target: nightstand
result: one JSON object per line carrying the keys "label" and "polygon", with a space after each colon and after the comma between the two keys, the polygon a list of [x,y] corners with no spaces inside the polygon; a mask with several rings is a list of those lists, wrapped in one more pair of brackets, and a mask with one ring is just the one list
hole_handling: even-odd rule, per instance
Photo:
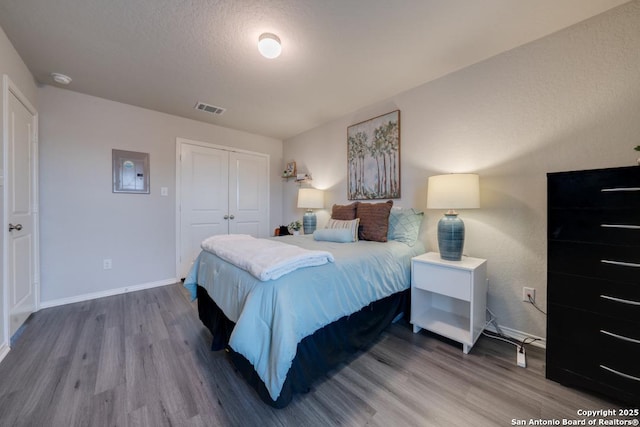
{"label": "nightstand", "polygon": [[463,352],[467,355],[486,326],[487,264],[487,260],[463,256],[462,261],[452,261],[442,260],[439,253],[431,252],[411,258],[411,320],[414,334],[423,328],[463,344]]}

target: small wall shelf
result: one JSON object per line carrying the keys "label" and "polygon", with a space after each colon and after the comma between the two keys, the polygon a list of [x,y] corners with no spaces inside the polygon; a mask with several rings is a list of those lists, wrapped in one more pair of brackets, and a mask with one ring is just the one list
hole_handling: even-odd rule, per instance
{"label": "small wall shelf", "polygon": [[291,178],[292,179],[297,183],[310,183],[312,180],[311,174],[307,173],[305,174],[300,174],[288,176],[284,175],[280,177],[288,182]]}

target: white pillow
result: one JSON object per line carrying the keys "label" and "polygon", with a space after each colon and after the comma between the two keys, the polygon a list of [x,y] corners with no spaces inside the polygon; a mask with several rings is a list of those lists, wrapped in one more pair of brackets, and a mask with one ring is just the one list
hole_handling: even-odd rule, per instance
{"label": "white pillow", "polygon": [[327,229],[349,229],[353,238],[353,242],[358,241],[358,236],[359,218],[352,220],[343,220],[329,219],[325,227]]}

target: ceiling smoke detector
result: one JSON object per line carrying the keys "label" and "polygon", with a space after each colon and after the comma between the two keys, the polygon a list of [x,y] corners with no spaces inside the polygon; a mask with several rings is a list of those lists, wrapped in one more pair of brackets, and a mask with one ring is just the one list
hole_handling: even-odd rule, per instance
{"label": "ceiling smoke detector", "polygon": [[198,102],[195,106],[194,108],[198,110],[202,111],[216,115],[221,115],[227,110],[224,108],[215,106],[201,102]]}
{"label": "ceiling smoke detector", "polygon": [[69,76],[59,73],[51,73],[50,76],[55,82],[59,84],[66,85],[70,84],[72,80]]}

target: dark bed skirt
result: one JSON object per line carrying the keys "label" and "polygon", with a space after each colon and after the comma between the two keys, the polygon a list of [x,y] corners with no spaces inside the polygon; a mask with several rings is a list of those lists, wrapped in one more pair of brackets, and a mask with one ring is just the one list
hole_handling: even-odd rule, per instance
{"label": "dark bed skirt", "polygon": [[394,294],[373,303],[352,315],[344,317],[320,329],[300,342],[297,347],[297,352],[278,399],[274,401],[270,396],[265,386],[250,363],[242,356],[227,346],[232,331],[235,324],[227,318],[210,297],[205,289],[197,286],[198,310],[200,319],[213,335],[212,350],[221,350],[227,348],[235,366],[264,402],[276,408],[282,408],[288,405],[295,394],[308,392],[313,382],[341,363],[347,360],[354,354],[373,342],[401,311],[408,314],[409,290]]}

